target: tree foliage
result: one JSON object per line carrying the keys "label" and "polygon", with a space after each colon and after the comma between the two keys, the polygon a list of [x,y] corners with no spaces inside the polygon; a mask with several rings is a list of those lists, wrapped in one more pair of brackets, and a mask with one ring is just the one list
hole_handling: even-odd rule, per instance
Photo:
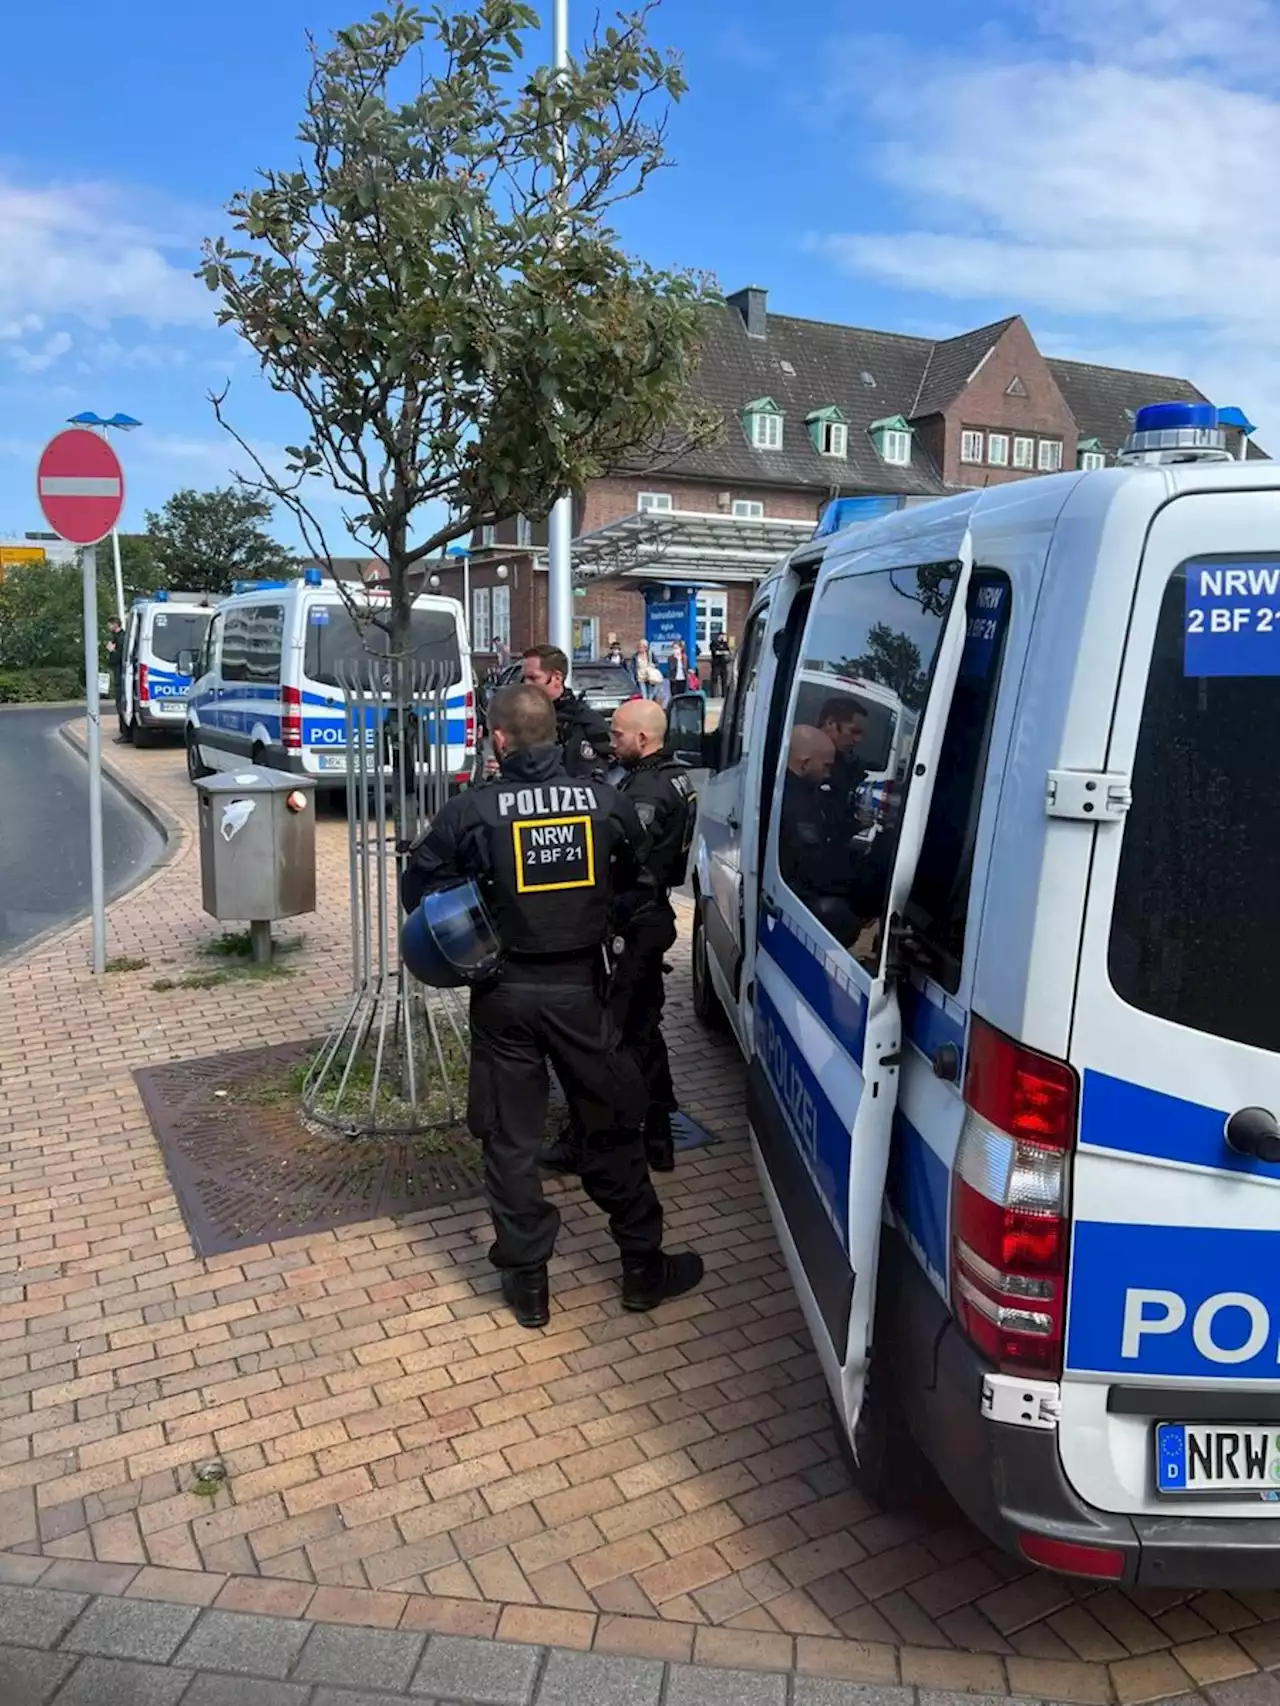
{"label": "tree foliage", "polygon": [[[719,430],[719,418],[694,403],[690,386],[709,281],[697,274],[658,271],[624,254],[609,223],[611,212],[665,164],[666,105],[685,89],[677,59],[647,42],[647,7],[606,27],[564,74],[526,64],[544,51],[536,13],[520,0],[477,0],[473,11],[422,10],[400,1],[316,48],[300,136],[304,155],[295,169],[267,169],[259,187],[235,195],[228,212],[248,246],[206,243],[202,276],[221,297],[219,316],[255,349],[271,385],[300,402],[307,427],[281,478],[255,457],[258,486],[290,507],[317,557],[330,555],[307,483],[321,475],[344,497],[348,531],[387,563],[396,622],[407,618],[406,570],[481,524],[547,513],[556,496],[621,465],[651,466]],[[214,405],[226,423],[224,391]]]}
{"label": "tree foliage", "polygon": [[[73,565],[47,563],[27,563],[8,569],[0,586],[0,671],[18,671],[65,666],[72,669],[83,665],[83,597],[81,572]],[[104,610],[114,609],[114,603],[103,606]],[[100,573],[100,597],[104,590]]]}
{"label": "tree foliage", "polygon": [[202,493],[188,488],[174,493],[158,512],[147,512],[146,553],[140,553],[140,564],[147,556],[160,575],[147,586],[162,585],[172,589],[227,594],[234,579],[281,578],[298,572],[292,554],[264,530],[273,515],[273,505],[260,495],[230,486]]}
{"label": "tree foliage", "polygon": [[894,691],[909,709],[920,710],[924,704],[928,683],[918,646],[906,633],[895,631],[887,623],[876,623],[868,630],[866,651],[860,656],[843,660],[837,667],[840,674],[871,681],[885,686]]}

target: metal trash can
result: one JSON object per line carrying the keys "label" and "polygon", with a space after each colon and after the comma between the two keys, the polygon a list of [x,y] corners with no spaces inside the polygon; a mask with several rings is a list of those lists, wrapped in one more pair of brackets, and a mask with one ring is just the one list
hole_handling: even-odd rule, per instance
{"label": "metal trash can", "polygon": [[316,910],[314,780],[248,764],[233,771],[214,774],[197,782],[203,908],[217,920],[248,921],[254,929],[255,958],[270,958],[270,922]]}

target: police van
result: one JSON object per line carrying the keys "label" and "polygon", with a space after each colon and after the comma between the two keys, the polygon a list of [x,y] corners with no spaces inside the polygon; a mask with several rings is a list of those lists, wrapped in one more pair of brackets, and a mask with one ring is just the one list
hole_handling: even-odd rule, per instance
{"label": "police van", "polygon": [[182,737],[186,696],[192,683],[191,663],[200,648],[218,600],[210,594],[158,591],[152,597],[135,600],[128,611],[123,632],[122,668],[117,710],[121,738],[143,746],[162,733]]}
{"label": "police van", "polygon": [[[216,612],[195,665],[196,679],[187,700],[185,736],[189,777],[194,781],[216,770],[234,769],[248,761],[315,778],[320,786],[345,787],[348,765],[344,680],[367,677],[371,657],[387,651],[387,635],[372,621],[386,610],[386,593],[354,588],[341,592],[316,569],[308,569],[298,580],[240,583]],[[449,682],[446,705],[447,772],[455,786],[471,779],[476,753],[475,710],[469,647],[459,601],[425,593],[414,598],[409,622],[414,663],[426,671],[441,671]]]}
{"label": "police van", "polygon": [[[1120,467],[970,491],[841,532],[827,522],[761,585],[744,626],[737,675],[717,734],[706,736],[695,859],[694,1001],[702,1018],[726,1018],[749,1064],[749,1126],[766,1198],[863,1484],[884,1501],[905,1495],[925,1462],[990,1538],[1038,1566],[1102,1580],[1187,1587],[1280,1582],[1280,782],[1280,465],[1232,460],[1209,405],[1158,405],[1140,412]],[[796,719],[803,681],[816,670],[880,681],[917,720],[902,787],[871,850],[813,834],[825,750]],[[697,746],[700,701],[673,705],[676,745]]]}

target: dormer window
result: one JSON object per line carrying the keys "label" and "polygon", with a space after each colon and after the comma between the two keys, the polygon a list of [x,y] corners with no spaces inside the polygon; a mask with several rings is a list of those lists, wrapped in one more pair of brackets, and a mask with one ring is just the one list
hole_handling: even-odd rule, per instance
{"label": "dormer window", "polygon": [[1076,464],[1080,471],[1095,471],[1106,467],[1106,456],[1100,440],[1096,438],[1078,440]]}
{"label": "dormer window", "polygon": [[812,412],[805,420],[814,448],[820,455],[844,459],[847,455],[848,428],[842,413],[837,406],[832,405]]}
{"label": "dormer window", "polygon": [[778,451],[783,448],[783,414],[772,398],[764,397],[748,403],[743,410],[742,421],[744,431],[751,446],[757,450]]}
{"label": "dormer window", "polygon": [[886,464],[894,466],[909,466],[911,461],[911,449],[913,429],[903,416],[899,415],[873,422],[868,429],[878,454]]}

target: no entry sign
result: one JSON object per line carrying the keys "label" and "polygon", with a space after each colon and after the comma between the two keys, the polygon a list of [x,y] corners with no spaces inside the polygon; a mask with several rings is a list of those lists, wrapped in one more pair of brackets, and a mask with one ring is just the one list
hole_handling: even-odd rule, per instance
{"label": "no entry sign", "polygon": [[124,496],[123,472],[114,451],[104,438],[83,428],[72,428],[59,433],[45,446],[38,463],[37,492],[43,514],[52,529],[67,542],[84,546],[95,544],[110,533],[120,517]]}

